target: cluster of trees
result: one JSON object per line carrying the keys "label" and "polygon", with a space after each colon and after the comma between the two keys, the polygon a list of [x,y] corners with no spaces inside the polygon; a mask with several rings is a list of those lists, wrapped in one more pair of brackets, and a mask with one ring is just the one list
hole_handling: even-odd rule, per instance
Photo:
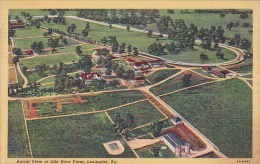
{"label": "cluster of trees", "polygon": [[133,114],[129,112],[127,112],[125,118],[120,115],[120,113],[116,113],[115,115],[115,119],[113,127],[115,131],[120,133],[126,137],[124,138],[130,139],[130,138],[134,136],[132,135],[134,134],[130,133],[130,128],[132,128],[135,122],[135,120],[133,119],[135,119]]}
{"label": "cluster of trees", "polygon": [[20,96],[24,95],[29,96],[39,96],[40,94],[39,85],[35,83],[31,84],[26,88],[24,88],[20,85],[16,84],[9,84],[8,87],[8,96],[15,96],[20,95],[18,96],[22,95]]}
{"label": "cluster of trees", "polygon": [[17,48],[15,46],[12,50],[12,53],[18,56],[23,55],[21,48]]}
{"label": "cluster of trees", "polygon": [[152,123],[151,127],[152,133],[154,137],[159,137],[161,134],[161,132],[164,126],[164,121],[156,121]]}
{"label": "cluster of trees", "polygon": [[217,58],[224,60],[224,53],[220,51],[222,50],[220,49],[219,49],[216,54]]}
{"label": "cluster of trees", "polygon": [[249,50],[251,47],[251,43],[248,39],[244,38],[241,38],[239,34],[236,34],[235,36],[228,41],[228,45],[233,46],[235,46],[245,50]]}
{"label": "cluster of trees", "polygon": [[246,13],[251,14],[252,12],[252,10],[245,10],[229,9],[208,9],[210,10],[204,9],[198,9],[194,11],[197,13],[204,13],[219,14],[223,13],[228,14],[241,14]]}
{"label": "cluster of trees", "polygon": [[194,42],[192,41],[189,42],[185,41],[187,42],[182,42],[174,43],[176,42],[167,43],[163,45],[159,43],[154,43],[148,47],[148,51],[150,54],[157,55],[157,56],[159,55],[163,55],[167,52],[166,51],[170,53],[171,54],[176,54],[182,51],[189,49],[193,49],[194,47]]}
{"label": "cluster of trees", "polygon": [[200,56],[201,61],[203,62],[209,60],[208,55],[203,53],[201,53]]}
{"label": "cluster of trees", "polygon": [[89,22],[87,22],[85,27],[82,31],[82,35],[86,38],[88,36],[90,27]]}
{"label": "cluster of trees", "polygon": [[134,26],[141,26],[145,27],[148,25],[146,24],[156,23],[156,19],[154,18],[159,18],[160,14],[159,15],[159,10],[106,10],[102,9],[104,10],[78,10],[77,15],[79,17],[86,18],[94,20],[99,21],[116,24],[128,24]]}
{"label": "cluster of trees", "polygon": [[33,52],[35,52],[39,54],[41,54],[42,53],[44,49],[44,45],[42,41],[36,42],[36,41],[31,44],[31,49],[35,51]]}

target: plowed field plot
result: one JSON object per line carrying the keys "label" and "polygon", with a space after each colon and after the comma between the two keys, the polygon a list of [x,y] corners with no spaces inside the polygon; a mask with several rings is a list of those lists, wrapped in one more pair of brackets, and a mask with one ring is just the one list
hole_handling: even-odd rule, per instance
{"label": "plowed field plot", "polygon": [[[167,93],[180,89],[190,86],[195,85],[206,82],[212,81],[212,79],[207,78],[194,73],[190,71],[185,71],[177,76],[170,79],[150,89],[152,93],[156,94],[154,95],[159,95]],[[185,74],[191,74],[191,81],[186,87],[183,82],[183,78]]]}
{"label": "plowed field plot", "polygon": [[12,158],[13,157],[18,158],[23,158],[27,157],[27,158],[31,157],[30,154],[30,152],[28,142],[26,131],[25,123],[23,114],[23,110],[21,105],[21,101],[9,101],[8,104],[8,157]]}
{"label": "plowed field plot", "polygon": [[8,84],[13,84],[18,83],[18,81],[15,67],[10,67],[8,70]]}
{"label": "plowed field plot", "polygon": [[145,124],[155,122],[153,121],[159,120],[165,118],[153,105],[148,102],[150,101],[143,101],[145,102],[141,102],[130,105],[110,111],[108,113],[113,120],[115,122],[117,114],[119,114],[123,117],[126,118],[127,113],[129,113],[133,114],[134,119],[134,123],[133,127],[137,127]]}
{"label": "plowed field plot", "polygon": [[210,140],[219,148],[219,150],[229,157],[235,157],[248,158],[252,157],[252,90],[245,82],[239,79],[231,79],[223,81],[209,84],[193,88],[169,95],[161,97],[163,101],[170,105],[175,110]]}
{"label": "plowed field plot", "polygon": [[[114,132],[112,124],[104,113],[99,113],[101,114],[96,114],[77,116],[58,118],[45,119],[39,120],[27,121],[31,142],[32,146],[33,156],[37,158],[79,158],[133,158],[135,157],[133,153],[120,136],[120,135]],[[123,154],[116,156],[112,156],[108,154],[103,145],[103,143],[119,139],[125,148],[125,150]]]}
{"label": "plowed field plot", "polygon": [[168,69],[170,70],[165,69],[167,70],[159,70],[146,77],[152,84],[154,84],[163,80],[171,76],[172,75],[173,75],[180,71],[179,69],[173,69],[175,70]]}
{"label": "plowed field plot", "polygon": [[102,110],[118,106],[122,105],[136,101],[140,100],[145,99],[144,95],[139,91],[118,91],[114,92],[110,92],[104,93],[98,95],[92,96],[82,96],[82,100],[84,100],[88,101],[90,107],[92,107],[96,110]]}

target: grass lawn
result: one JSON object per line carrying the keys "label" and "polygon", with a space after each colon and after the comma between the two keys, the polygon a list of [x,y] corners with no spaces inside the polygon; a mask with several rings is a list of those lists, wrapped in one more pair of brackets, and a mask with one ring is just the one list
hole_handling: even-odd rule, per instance
{"label": "grass lawn", "polygon": [[236,65],[239,65],[235,67],[230,69],[231,70],[236,72],[240,74],[251,73],[252,73],[253,67],[253,59],[251,58],[247,59],[249,58],[246,59],[240,63]]}
{"label": "grass lawn", "polygon": [[[189,10],[191,14],[182,14],[181,15],[180,10],[175,10],[175,14],[169,14],[168,15],[167,10],[160,10],[160,15],[170,16],[173,20],[179,19],[183,19],[188,26],[192,23],[193,23],[200,28],[202,27],[209,28],[212,26],[223,26],[223,27],[225,31],[224,35],[227,37],[234,37],[234,35],[238,33],[243,37],[247,38],[251,40],[252,38],[252,34],[248,33],[249,28],[246,28],[242,27],[243,23],[247,22],[251,24],[252,24],[252,16],[253,15],[249,14],[249,18],[245,19],[243,19],[239,18],[240,14],[226,14],[225,17],[221,18],[218,14],[195,13],[193,10]],[[231,21],[234,23],[239,22],[239,26],[237,27],[233,27],[230,32],[226,26]]]}
{"label": "grass lawn", "polygon": [[214,76],[210,73],[201,69],[194,69],[192,70],[198,73],[212,78],[217,78]]}
{"label": "grass lawn", "polygon": [[145,99],[145,96],[139,91],[119,91],[117,92],[110,92],[104,93],[94,96],[82,96],[82,99],[88,101],[90,107],[92,107],[96,110],[102,110],[118,106],[136,101],[143,99]]}
{"label": "grass lawn", "polygon": [[188,85],[190,86],[195,85],[206,82],[211,81],[213,80],[209,79],[208,79],[199,75],[189,71],[185,71],[185,72],[162,83],[150,89],[152,93],[156,94],[154,95],[159,95],[171,92],[176,90],[181,89],[185,87],[182,81],[184,74],[190,74],[192,75],[190,84]]}
{"label": "grass lawn", "polygon": [[59,118],[45,119],[40,120],[28,121],[28,125],[31,141],[33,153],[34,157],[39,158],[39,157],[44,158],[95,158],[131,158],[135,157],[131,151],[126,145],[126,143],[121,141],[125,148],[124,154],[117,156],[112,156],[108,154],[103,145],[103,143],[115,140],[122,139],[119,135],[114,132],[112,125],[107,117],[103,112],[99,114],[85,115],[79,116],[75,116]]}
{"label": "grass lawn", "polygon": [[[21,16],[21,12],[24,12],[29,13],[33,16],[38,16],[51,15],[49,14],[50,12],[46,10],[34,9],[10,9],[9,12],[10,16],[11,14],[11,19],[15,19],[15,16],[20,16],[18,17],[23,18],[23,16]],[[68,16],[75,16],[78,14],[76,13],[78,12],[74,11],[68,10],[70,11],[65,11],[65,14],[63,15]]]}
{"label": "grass lawn", "polygon": [[154,84],[163,80],[175,74],[181,70],[177,69],[173,69],[175,70],[170,69],[166,69],[164,70],[159,70],[147,76],[146,75],[147,80],[148,80],[153,84]]}
{"label": "grass lawn", "polygon": [[[144,158],[175,158],[175,156],[173,152],[166,146],[164,142],[160,142],[156,143],[152,145],[148,146],[135,150],[136,152],[139,156],[139,157]],[[155,147],[158,147],[159,149],[159,157],[155,157],[151,150],[151,149]]]}
{"label": "grass lawn", "polygon": [[42,78],[40,75],[39,75],[34,71],[30,71],[29,74],[28,72],[26,76],[29,84],[32,83],[33,83]]}
{"label": "grass lawn", "polygon": [[[152,125],[149,125],[147,126],[133,130],[132,132],[136,135],[137,138],[140,138],[138,137],[146,134],[151,133],[152,133],[151,126]],[[163,128],[166,128],[172,126],[170,122],[168,121],[170,120],[164,120],[164,124]]]}
{"label": "grass lawn", "polygon": [[253,78],[253,74],[247,74],[249,75],[242,76],[242,78]]}
{"label": "grass lawn", "polygon": [[[39,42],[39,41],[43,42],[45,50],[47,48],[51,48],[49,47],[48,47],[47,42],[48,44],[48,38],[43,37],[41,38],[36,38],[20,39],[15,39],[15,47],[20,48],[23,50],[30,49],[31,49],[31,44],[34,42]],[[76,45],[80,43],[80,42],[75,41],[71,39],[67,39],[68,43],[68,47],[70,45]],[[65,46],[60,40],[58,48],[59,47],[65,47]],[[43,54],[47,54],[49,52],[43,52]]]}
{"label": "grass lawn", "polygon": [[119,108],[115,110],[109,111],[108,113],[113,120],[115,120],[116,113],[119,113],[122,117],[126,118],[126,115],[128,112],[133,114],[134,118],[134,123],[133,127],[137,127],[145,124],[153,122],[157,120],[163,119],[164,117],[154,106],[147,101],[143,101],[145,102],[141,102],[137,103],[127,106]]}
{"label": "grass lawn", "polygon": [[72,63],[73,61],[77,62],[78,61],[80,57],[77,55],[73,53],[69,53],[67,54],[49,55],[41,55],[33,58],[23,59],[25,60],[20,60],[20,62],[22,65],[23,66],[27,66],[29,70],[30,69],[34,69],[36,65],[46,64],[48,66],[53,66],[55,64],[59,64],[60,62],[67,63]]}
{"label": "grass lawn", "polygon": [[[18,71],[17,72],[18,84],[21,85],[23,84],[23,79]],[[16,68],[17,70],[17,67]]]}
{"label": "grass lawn", "polygon": [[[80,45],[81,47],[82,52],[83,50],[83,54],[91,55],[94,51],[93,49],[96,47],[95,45],[87,44],[83,45]],[[57,49],[58,53],[64,53],[71,52],[75,52],[75,50],[76,46],[71,46],[73,47],[62,47]],[[53,52],[50,51],[46,52],[46,54],[53,54],[51,53]]]}
{"label": "grass lawn", "polygon": [[[222,48],[221,49],[221,53],[222,51],[225,55],[223,60],[217,58],[216,53],[218,51],[213,50],[209,50],[202,48],[198,46],[194,46],[194,50],[190,50],[184,51],[181,52],[176,55],[169,54],[165,55],[161,55],[160,57],[170,60],[177,61],[177,62],[194,63],[206,63],[204,64],[211,63],[220,63],[228,61],[236,58],[236,54],[233,52],[229,50]],[[201,53],[208,55],[209,60],[203,61],[201,61],[200,56]]]}
{"label": "grass lawn", "polygon": [[21,105],[21,101],[9,101],[8,104],[8,157],[11,158],[25,158],[25,157],[29,158],[30,156],[30,152],[28,142],[25,125],[22,107]]}
{"label": "grass lawn", "polygon": [[242,81],[238,79],[231,79],[222,82],[218,82],[190,89],[162,97],[163,100],[177,111],[195,127],[213,142],[226,156],[236,158],[248,158],[252,157],[252,90]]}
{"label": "grass lawn", "polygon": [[21,38],[32,37],[39,36],[43,36],[43,32],[44,33],[46,32],[40,29],[35,28],[37,27],[31,27],[31,29],[20,29],[16,30],[15,34],[15,38]]}
{"label": "grass lawn", "polygon": [[[128,31],[126,29],[112,28],[114,27],[110,28],[108,26],[100,25],[95,23],[89,22],[90,24],[90,29],[91,29],[88,36],[89,39],[94,40],[100,41],[103,37],[111,36],[116,36],[119,43],[120,44],[123,42],[127,44],[131,44],[133,48],[135,45],[138,49],[138,51],[148,52],[148,46],[156,42],[156,38],[148,38],[146,34],[138,32]],[[67,26],[70,24],[74,23],[77,27],[74,33],[81,35],[81,30],[85,28],[85,26],[86,22],[84,21],[68,18],[66,19],[67,23],[66,25],[62,25],[56,24],[52,22],[49,24],[45,22],[41,25],[48,28],[56,28],[61,30],[65,32],[67,32]],[[171,41],[167,39],[162,39],[158,42],[163,43]]]}

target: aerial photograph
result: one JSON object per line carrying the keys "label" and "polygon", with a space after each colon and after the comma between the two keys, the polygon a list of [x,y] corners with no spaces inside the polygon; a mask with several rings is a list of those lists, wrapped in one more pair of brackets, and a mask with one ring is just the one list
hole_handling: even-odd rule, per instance
{"label": "aerial photograph", "polygon": [[193,158],[252,158],[253,127],[252,120],[253,62],[253,20],[253,10],[249,9],[86,9],[9,9],[8,16],[8,158]]}

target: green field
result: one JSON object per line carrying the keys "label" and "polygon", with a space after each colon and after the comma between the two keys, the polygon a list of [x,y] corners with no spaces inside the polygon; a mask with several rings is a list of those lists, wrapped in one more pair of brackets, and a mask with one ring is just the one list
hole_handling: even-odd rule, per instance
{"label": "green field", "polygon": [[[31,44],[34,42],[39,42],[39,41],[43,42],[45,50],[47,48],[51,48],[47,46],[48,40],[48,38],[41,37],[43,38],[37,38],[21,39],[16,39],[15,42],[15,47],[20,48],[23,50],[30,49],[31,49]],[[68,45],[75,45],[80,43],[71,39],[67,39],[68,43]],[[65,45],[61,42],[59,42],[59,46],[57,47],[64,47]],[[43,52],[46,53],[48,52]]]}
{"label": "green field", "polygon": [[[103,37],[114,36],[116,36],[119,43],[120,44],[123,42],[127,44],[131,44],[133,48],[135,46],[137,47],[139,51],[148,52],[148,46],[156,42],[156,38],[148,38],[146,34],[138,32],[128,31],[126,29],[112,28],[114,27],[110,28],[108,26],[100,25],[95,23],[89,22],[91,31],[89,32],[88,39],[100,41]],[[49,24],[45,22],[44,22],[42,26],[49,28],[54,28],[59,29],[65,32],[67,32],[67,26],[73,23],[75,24],[77,28],[76,28],[74,33],[81,35],[81,30],[85,28],[85,26],[86,22],[84,21],[77,20],[75,19],[67,18],[67,24],[65,25],[60,25],[52,22]],[[167,39],[162,39],[158,42],[163,43],[171,41]]]}
{"label": "green field", "polygon": [[[59,118],[45,119],[40,120],[28,121],[28,126],[32,147],[34,157],[39,158],[92,158],[131,158],[135,157],[134,155],[119,135],[113,131],[113,127],[109,120],[103,112],[99,114],[85,115],[79,116],[75,116]],[[108,154],[103,145],[103,143],[104,143],[119,139],[125,148],[124,154],[117,156],[112,156]]]}
{"label": "green field", "polygon": [[8,157],[11,158],[27,158],[31,157],[30,154],[30,152],[28,142],[26,131],[25,123],[23,114],[23,110],[21,105],[21,101],[9,101],[8,104]]}
{"label": "green field", "polygon": [[[135,150],[137,154],[138,154],[140,158],[175,158],[175,156],[171,150],[163,143],[165,142],[159,142],[157,143],[156,143],[152,145],[148,146]],[[159,149],[159,156],[157,157],[155,157],[151,150],[151,149],[155,147],[158,147]]]}
{"label": "green field", "polygon": [[212,78],[217,78],[215,76],[208,72],[203,70],[204,69],[194,69],[192,70],[198,73],[206,76]]}
{"label": "green field", "polygon": [[247,58],[239,64],[240,65],[234,68],[229,69],[233,71],[234,71],[240,74],[252,73],[253,69],[253,59],[251,58],[247,59],[249,58]]}
{"label": "green field", "polygon": [[16,30],[15,34],[15,38],[19,38],[34,37],[41,36],[41,37],[44,35],[42,34],[46,32],[41,29],[37,29],[36,27],[31,27],[31,29],[20,29]]}
{"label": "green field", "polygon": [[163,70],[159,70],[147,76],[146,75],[147,80],[153,84],[154,84],[163,80],[175,74],[181,70],[177,69],[173,69],[175,70],[170,69],[167,69]]}
{"label": "green field", "polygon": [[156,86],[151,88],[150,91],[156,95],[159,95],[171,92],[176,90],[181,89],[185,87],[183,84],[182,79],[185,73],[186,74],[190,74],[192,75],[190,84],[188,85],[190,86],[195,85],[206,82],[213,81],[210,79],[206,78],[194,73],[189,71],[185,71],[179,75],[168,80]]}
{"label": "green field", "polygon": [[126,115],[128,112],[133,114],[134,118],[134,123],[133,127],[141,126],[142,125],[153,122],[160,119],[163,119],[164,117],[153,105],[148,102],[150,101],[143,101],[145,102],[141,102],[137,103],[127,106],[119,108],[115,110],[109,111],[108,113],[113,120],[115,120],[115,117],[118,112],[122,117],[126,118]]}
{"label": "green field", "polygon": [[69,53],[67,54],[49,55],[43,55],[32,58],[24,59],[25,60],[20,60],[20,64],[22,64],[22,66],[27,66],[29,70],[30,69],[34,69],[36,65],[46,64],[48,66],[53,66],[55,64],[59,64],[60,62],[67,63],[72,63],[73,61],[77,62],[79,60],[79,56],[73,53]]}
{"label": "green field", "polygon": [[252,90],[242,81],[238,79],[230,79],[222,82],[218,82],[190,89],[162,97],[163,102],[164,101],[172,107],[186,119],[196,128],[212,141],[226,156],[236,158],[248,158],[252,157]]}
{"label": "green field", "polygon": [[139,91],[119,91],[117,92],[110,92],[104,93],[94,96],[82,96],[82,99],[87,101],[89,104],[89,106],[93,107],[96,110],[102,110],[106,109],[111,108],[125,104],[140,100],[145,99],[145,96]]}
{"label": "green field", "polygon": [[[176,55],[169,54],[165,55],[161,55],[160,57],[162,57],[166,59],[179,62],[192,63],[206,63],[204,64],[213,63],[220,63],[225,62],[229,60],[232,60],[236,58],[236,54],[233,52],[229,50],[222,48],[221,50],[225,55],[224,54],[224,59],[221,59],[217,58],[216,53],[218,52],[215,50],[209,50],[202,48],[198,46],[194,46],[194,50],[181,51],[181,52]],[[208,55],[209,60],[203,61],[201,61],[200,56],[201,53]]]}
{"label": "green field", "polygon": [[[170,16],[173,20],[179,19],[183,19],[188,26],[192,23],[193,23],[200,28],[202,27],[209,28],[212,26],[223,26],[223,27],[225,31],[224,35],[227,37],[234,37],[234,35],[238,33],[243,37],[252,40],[252,34],[248,33],[249,28],[245,28],[241,25],[246,22],[252,24],[252,15],[249,14],[249,16],[247,19],[243,19],[239,18],[239,14],[226,14],[226,16],[222,18],[217,14],[215,14],[195,13],[193,10],[189,10],[191,14],[182,14],[181,15],[180,10],[175,10],[175,14],[169,14],[168,15],[167,10],[160,10],[160,15]],[[226,26],[229,22],[239,23],[239,27],[233,27],[230,32],[226,27]]]}
{"label": "green field", "polygon": [[[18,17],[22,18],[21,13],[21,12],[25,12],[29,13],[33,16],[40,16],[49,15],[49,11],[45,10],[44,12],[44,10],[34,9],[10,9],[9,12],[10,16],[11,14],[11,19],[15,19],[15,16],[20,16]],[[72,16],[76,16],[77,11],[76,13],[76,11],[71,11],[71,10],[69,11],[65,11],[65,15]]]}

